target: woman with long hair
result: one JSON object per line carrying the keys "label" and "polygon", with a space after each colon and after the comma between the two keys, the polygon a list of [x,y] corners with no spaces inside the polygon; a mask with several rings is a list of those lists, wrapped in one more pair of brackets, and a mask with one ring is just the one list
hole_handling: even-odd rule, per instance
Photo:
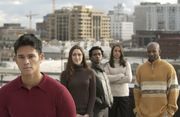
{"label": "woman with long hair", "polygon": [[74,100],[76,105],[77,117],[92,117],[95,100],[96,92],[96,83],[94,73],[89,69],[87,64],[86,62],[85,55],[81,47],[77,45],[74,45],[70,50],[66,68],[62,73],[61,76],[61,83],[64,84],[71,94]]}
{"label": "woman with long hair", "polygon": [[113,97],[113,104],[111,108],[109,110],[109,117],[129,117],[129,96],[129,89],[128,82],[129,84],[132,80],[132,74],[131,67],[128,61],[127,62],[124,58],[123,52],[123,48],[119,45],[117,44],[112,47],[109,61],[105,65],[105,72],[106,72],[109,79],[112,93]]}

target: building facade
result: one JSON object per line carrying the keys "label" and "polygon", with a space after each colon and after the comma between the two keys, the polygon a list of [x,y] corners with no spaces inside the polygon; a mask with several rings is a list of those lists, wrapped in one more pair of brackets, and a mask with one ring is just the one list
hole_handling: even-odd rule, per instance
{"label": "building facade", "polygon": [[[55,39],[64,41],[83,40],[95,40],[110,39],[110,18],[104,13],[100,11],[98,11],[92,8],[84,6],[75,6],[71,7],[65,7],[61,9],[54,11],[56,12],[52,15],[49,15],[45,17],[43,22],[45,23],[47,32],[47,36],[46,37],[50,39]],[[54,34],[54,38],[53,36]]]}
{"label": "building facade", "polygon": [[129,17],[128,14],[125,13],[123,4],[117,4],[119,5],[115,6],[113,10],[109,11],[108,15],[110,18],[110,22],[111,36],[113,39],[122,41],[129,40],[131,39],[134,31],[133,30],[133,22],[129,21]]}
{"label": "building facade", "polygon": [[12,46],[14,43],[16,39],[18,39],[19,36],[25,33],[29,32],[29,30],[24,28],[25,27],[23,27],[18,23],[6,23],[1,27],[0,28],[0,48],[8,48],[12,47]]}
{"label": "building facade", "polygon": [[180,50],[179,52],[180,48],[180,33],[162,33],[158,35],[157,42],[160,44],[161,48],[161,57],[167,59],[179,59],[180,57]]}
{"label": "building facade", "polygon": [[55,13],[56,25],[55,29],[56,27],[55,31],[56,29],[55,35],[57,40],[61,40],[63,41],[70,40],[70,35],[69,31],[70,29],[70,25],[69,21],[70,23],[71,8],[63,8],[59,10],[56,10]]}
{"label": "building facade", "polygon": [[138,31],[136,30],[160,31],[180,31],[180,4],[168,4],[152,3],[144,2],[139,5],[135,6],[135,13],[134,11],[135,17],[135,30]]}
{"label": "building facade", "polygon": [[56,35],[55,37],[55,15],[53,14],[48,14],[44,17],[44,21],[46,33],[45,36],[46,34],[45,38],[46,36],[46,40],[50,40],[55,39]]}
{"label": "building facade", "polygon": [[136,35],[133,36],[133,47],[142,48],[146,48],[147,44],[150,42],[154,41],[159,43],[161,48],[161,57],[167,59],[176,59],[180,58],[180,51],[177,50],[180,50],[180,32],[157,31],[138,31],[137,30]]}
{"label": "building facade", "polygon": [[14,43],[18,38],[20,35],[30,32],[32,32],[32,30],[24,29],[26,28],[22,27],[19,23],[6,23],[1,27],[0,28],[0,50],[1,48],[0,55],[0,61],[7,61],[10,60],[11,62],[14,54],[13,48],[12,48],[14,44]]}

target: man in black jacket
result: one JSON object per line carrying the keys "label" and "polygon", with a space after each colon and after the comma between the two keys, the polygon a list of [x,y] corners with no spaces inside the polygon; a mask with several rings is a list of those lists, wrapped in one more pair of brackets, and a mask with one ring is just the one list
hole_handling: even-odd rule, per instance
{"label": "man in black jacket", "polygon": [[103,56],[103,50],[98,46],[93,46],[89,51],[89,56],[92,63],[91,67],[96,77],[96,100],[94,108],[94,116],[92,117],[108,117],[108,107],[112,107],[111,106],[113,102],[113,98],[111,92],[109,81],[107,76],[102,67],[101,61]]}

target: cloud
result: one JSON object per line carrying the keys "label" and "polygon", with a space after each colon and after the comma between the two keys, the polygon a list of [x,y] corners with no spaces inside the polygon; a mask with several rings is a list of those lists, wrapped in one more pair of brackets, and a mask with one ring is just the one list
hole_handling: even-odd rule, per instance
{"label": "cloud", "polygon": [[26,17],[19,15],[16,14],[12,15],[7,14],[2,11],[0,11],[0,22],[1,24],[0,25],[3,25],[5,23],[19,23],[25,26],[27,25],[25,21],[27,21]]}
{"label": "cloud", "polygon": [[4,1],[0,1],[1,6],[3,4],[9,4],[18,5],[23,4],[22,0],[2,0]]}

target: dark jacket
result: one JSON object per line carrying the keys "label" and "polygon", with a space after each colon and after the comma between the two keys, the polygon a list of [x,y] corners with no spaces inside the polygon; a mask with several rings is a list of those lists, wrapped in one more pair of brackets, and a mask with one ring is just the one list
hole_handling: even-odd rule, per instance
{"label": "dark jacket", "polygon": [[103,69],[100,69],[102,68],[98,65],[92,64],[92,66],[91,67],[95,75],[96,79],[96,99],[95,106],[98,106],[98,108],[102,108],[102,109],[107,107],[111,107],[113,102],[113,96],[112,96],[110,87],[109,80],[106,74]]}

